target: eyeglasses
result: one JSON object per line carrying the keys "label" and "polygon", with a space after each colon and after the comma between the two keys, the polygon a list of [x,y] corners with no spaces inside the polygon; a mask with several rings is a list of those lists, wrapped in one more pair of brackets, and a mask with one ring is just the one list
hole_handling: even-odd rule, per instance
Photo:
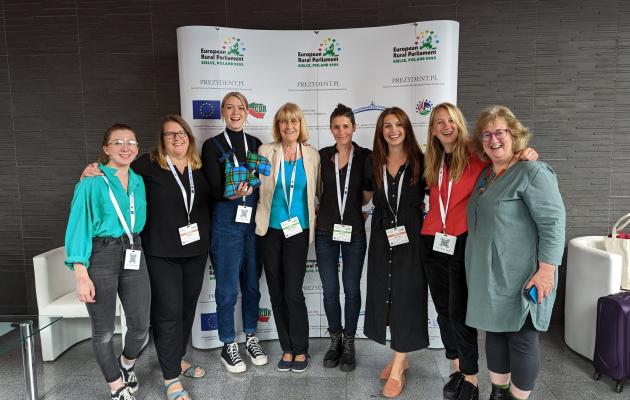
{"label": "eyeglasses", "polygon": [[494,132],[486,131],[481,132],[479,136],[483,143],[484,142],[488,142],[490,141],[492,136],[493,136],[497,139],[502,139],[506,137],[508,133],[511,133],[511,130],[507,128],[503,128],[505,129],[496,129]]}
{"label": "eyeglasses", "polygon": [[122,148],[125,145],[130,148],[134,148],[138,147],[139,144],[137,140],[132,139],[126,140],[119,139],[111,141],[107,144],[118,148]]}
{"label": "eyeglasses", "polygon": [[167,139],[172,140],[177,136],[178,138],[182,138],[187,137],[187,132],[183,130],[182,130],[175,132],[171,131],[163,132],[163,137],[164,135]]}

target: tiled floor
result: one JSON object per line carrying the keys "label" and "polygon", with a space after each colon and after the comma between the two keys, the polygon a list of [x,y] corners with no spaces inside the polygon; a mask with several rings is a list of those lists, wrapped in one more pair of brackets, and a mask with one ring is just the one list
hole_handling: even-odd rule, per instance
{"label": "tiled floor", "polygon": [[[208,374],[203,379],[195,380],[185,379],[184,384],[194,399],[223,399],[227,400],[254,399],[361,399],[380,398],[382,384],[377,375],[388,359],[390,350],[369,340],[357,340],[358,367],[352,373],[344,373],[337,369],[323,369],[322,364],[323,355],[328,345],[328,339],[311,339],[312,362],[309,370],[302,374],[276,371],[275,365],[281,353],[277,340],[262,343],[270,357],[270,363],[262,367],[254,367],[248,362],[248,371],[235,376],[225,371],[219,361],[220,350],[189,350],[191,361],[206,368]],[[541,358],[542,368],[537,387],[530,399],[560,400],[629,399],[630,387],[622,394],[615,393],[613,380],[606,378],[596,382],[592,378],[593,370],[589,361],[568,349],[563,343],[561,327],[554,327],[550,332],[541,335]],[[54,362],[37,362],[40,395],[46,400],[77,400],[108,399],[107,390],[93,357],[89,339],[73,347]],[[410,366],[406,387],[400,399],[441,399],[442,387],[449,373],[449,364],[440,350],[423,350],[410,355]],[[160,369],[153,346],[149,345],[139,360],[136,370],[141,381],[137,399],[164,399]],[[0,358],[0,399],[24,399],[21,355],[18,350]],[[482,338],[480,342],[481,360],[481,399],[488,399],[489,384]]]}

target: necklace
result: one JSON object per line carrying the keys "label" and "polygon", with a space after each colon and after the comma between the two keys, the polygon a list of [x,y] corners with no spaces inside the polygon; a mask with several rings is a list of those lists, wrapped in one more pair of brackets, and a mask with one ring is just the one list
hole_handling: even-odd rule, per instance
{"label": "necklace", "polygon": [[493,176],[491,180],[487,181],[491,173],[489,169],[484,180],[485,181],[485,185],[479,189],[479,193],[484,193],[496,180],[502,176],[511,165],[513,160],[514,160],[515,155],[513,155],[509,162],[497,173]]}

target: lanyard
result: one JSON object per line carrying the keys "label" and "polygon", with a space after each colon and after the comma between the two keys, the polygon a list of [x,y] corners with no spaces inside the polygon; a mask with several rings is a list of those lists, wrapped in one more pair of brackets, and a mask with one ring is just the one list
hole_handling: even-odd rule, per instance
{"label": "lanyard", "polygon": [[106,183],[108,187],[109,191],[109,196],[123,229],[128,237],[130,242],[130,245],[133,246],[133,238],[132,231],[135,224],[135,207],[134,194],[132,193],[129,195],[130,213],[131,230],[128,226],[117,201],[111,188],[110,182],[108,180],[105,176],[102,176]]}
{"label": "lanyard", "polygon": [[400,177],[398,186],[397,197],[396,211],[393,210],[390,203],[388,194],[387,173],[387,166],[383,164],[383,181],[385,197],[390,210],[394,216],[396,226],[398,226],[397,221],[397,216],[402,190],[404,176],[408,165],[408,163],[405,163],[405,167]]}
{"label": "lanyard", "polygon": [[[228,135],[226,131],[223,132],[223,133],[228,145],[232,151],[234,163],[236,167],[239,167],[239,164],[233,148],[230,140]],[[247,142],[244,131],[243,134],[245,153],[245,154],[247,158],[248,148]]]}
{"label": "lanyard", "polygon": [[190,214],[192,210],[194,202],[195,194],[195,189],[191,166],[189,162],[187,167],[188,171],[188,174],[191,193],[190,198],[190,204],[188,203],[187,194],[183,184],[169,156],[167,154],[166,159],[170,169],[174,177],[180,188],[183,197],[184,203],[187,213],[188,226],[190,223]]}
{"label": "lanyard", "polygon": [[335,157],[334,159],[335,163],[336,185],[336,191],[341,221],[343,225],[343,218],[347,200],[351,169],[352,167],[354,148],[352,145],[347,166],[347,171],[344,185],[343,200],[340,191],[340,185],[339,162],[338,160],[339,156],[339,152],[335,153]]}
{"label": "lanyard", "polygon": [[441,190],[443,179],[443,175],[445,164],[445,157],[443,154],[438,174],[438,195],[442,225],[443,232],[441,233],[446,233],[446,220],[448,209],[450,202],[451,193],[452,187],[452,179],[449,179],[446,206],[443,203],[442,197]]}
{"label": "lanyard", "polygon": [[288,208],[288,213],[290,217],[291,213],[291,206],[293,198],[294,189],[295,181],[297,166],[297,161],[300,154],[300,146],[299,143],[296,147],[296,154],[295,161],[293,165],[291,176],[289,196],[287,197],[286,183],[285,172],[285,166],[284,150],[283,148],[282,155],[281,171],[280,171],[284,197]]}

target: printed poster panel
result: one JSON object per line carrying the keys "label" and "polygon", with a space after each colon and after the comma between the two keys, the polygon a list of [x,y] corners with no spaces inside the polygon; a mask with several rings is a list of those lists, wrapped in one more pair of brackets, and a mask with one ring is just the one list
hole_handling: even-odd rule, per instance
{"label": "printed poster panel", "polygon": [[[358,126],[353,139],[361,146],[372,148],[376,119],[385,107],[399,106],[409,115],[416,137],[421,144],[426,143],[428,118],[433,106],[445,100],[457,104],[458,43],[459,23],[452,21],[425,21],[384,27],[313,31],[270,31],[201,26],[182,27],[177,29],[181,110],[182,116],[191,124],[199,150],[205,140],[222,132],[224,128],[220,113],[220,100],[229,91],[239,91],[247,97],[249,104],[246,132],[255,135],[264,143],[272,141],[272,122],[275,111],[287,101],[297,103],[304,111],[310,134],[309,143],[318,148],[335,144],[329,129],[329,115],[339,102],[353,108]],[[216,309],[214,298],[215,280],[209,265],[192,333],[193,347],[210,348],[223,345],[218,339]],[[314,248],[310,247],[303,289],[306,297],[311,336],[327,336],[327,323]],[[272,310],[263,273],[261,288],[258,333],[261,339],[277,339]],[[432,347],[442,347],[434,307],[429,300],[429,331]],[[239,298],[236,306],[235,323],[238,339],[243,340]],[[363,299],[357,334],[363,338],[364,303]],[[361,285],[365,297],[367,262],[365,262]],[[372,204],[363,208],[369,216],[366,222],[368,237]],[[343,285],[339,296],[343,304]],[[342,265],[340,259],[340,283]]]}

